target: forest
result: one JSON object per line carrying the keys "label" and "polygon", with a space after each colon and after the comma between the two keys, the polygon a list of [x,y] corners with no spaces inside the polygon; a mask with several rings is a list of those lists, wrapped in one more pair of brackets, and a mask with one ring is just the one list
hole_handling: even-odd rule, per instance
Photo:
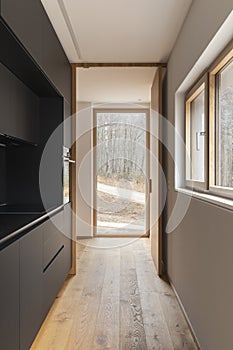
{"label": "forest", "polygon": [[146,144],[146,113],[97,113],[97,171],[98,175],[104,176],[108,177],[115,174],[122,177],[136,176],[139,177],[145,173],[146,165],[146,154],[145,150]]}

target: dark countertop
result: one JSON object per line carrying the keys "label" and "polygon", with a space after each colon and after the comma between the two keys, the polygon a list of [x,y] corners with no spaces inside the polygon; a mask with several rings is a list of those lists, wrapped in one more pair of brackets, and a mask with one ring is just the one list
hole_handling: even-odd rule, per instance
{"label": "dark countertop", "polygon": [[20,208],[21,210],[15,211],[13,211],[13,207],[3,210],[1,207],[0,214],[0,251],[11,243],[18,239],[31,230],[57,213],[63,209],[64,205],[58,207],[47,212],[43,211],[39,212],[34,212],[36,211],[31,212],[23,211],[22,209],[27,209],[25,208]]}

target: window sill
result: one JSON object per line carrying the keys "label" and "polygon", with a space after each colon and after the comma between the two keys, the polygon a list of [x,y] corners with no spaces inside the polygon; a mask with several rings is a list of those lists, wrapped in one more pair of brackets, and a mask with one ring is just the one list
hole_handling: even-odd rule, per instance
{"label": "window sill", "polygon": [[233,200],[225,198],[211,194],[203,193],[192,190],[187,189],[183,188],[176,188],[175,191],[178,192],[179,192],[192,197],[212,204],[224,208],[231,210],[233,210]]}

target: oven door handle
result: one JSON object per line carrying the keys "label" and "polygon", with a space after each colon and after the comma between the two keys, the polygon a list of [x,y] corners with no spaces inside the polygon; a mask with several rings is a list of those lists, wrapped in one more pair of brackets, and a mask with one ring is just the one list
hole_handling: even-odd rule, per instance
{"label": "oven door handle", "polygon": [[65,162],[74,163],[72,164],[77,163],[75,161],[67,157],[64,157],[64,162]]}

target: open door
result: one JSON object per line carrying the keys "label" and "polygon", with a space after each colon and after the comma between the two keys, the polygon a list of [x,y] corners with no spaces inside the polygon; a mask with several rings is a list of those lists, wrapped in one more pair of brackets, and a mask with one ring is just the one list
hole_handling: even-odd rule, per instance
{"label": "open door", "polygon": [[94,235],[98,237],[149,237],[149,229],[150,225],[149,212],[149,186],[148,182],[149,174],[149,109],[132,109],[94,109],[93,135],[94,145],[93,168],[93,181],[94,185],[93,194],[94,209],[93,213]]}
{"label": "open door", "polygon": [[161,276],[163,271],[162,266],[162,218],[161,214],[162,198],[162,175],[159,168],[159,164],[162,164],[162,144],[161,140],[162,132],[162,122],[161,118],[162,112],[162,69],[160,66],[156,71],[151,90],[151,105],[150,128],[151,134],[150,139],[150,143],[151,157],[154,159],[158,159],[158,163],[154,162],[151,158],[151,167],[150,174],[152,182],[152,185],[150,197],[150,206],[151,248],[151,252],[153,260],[157,270],[158,275]]}

